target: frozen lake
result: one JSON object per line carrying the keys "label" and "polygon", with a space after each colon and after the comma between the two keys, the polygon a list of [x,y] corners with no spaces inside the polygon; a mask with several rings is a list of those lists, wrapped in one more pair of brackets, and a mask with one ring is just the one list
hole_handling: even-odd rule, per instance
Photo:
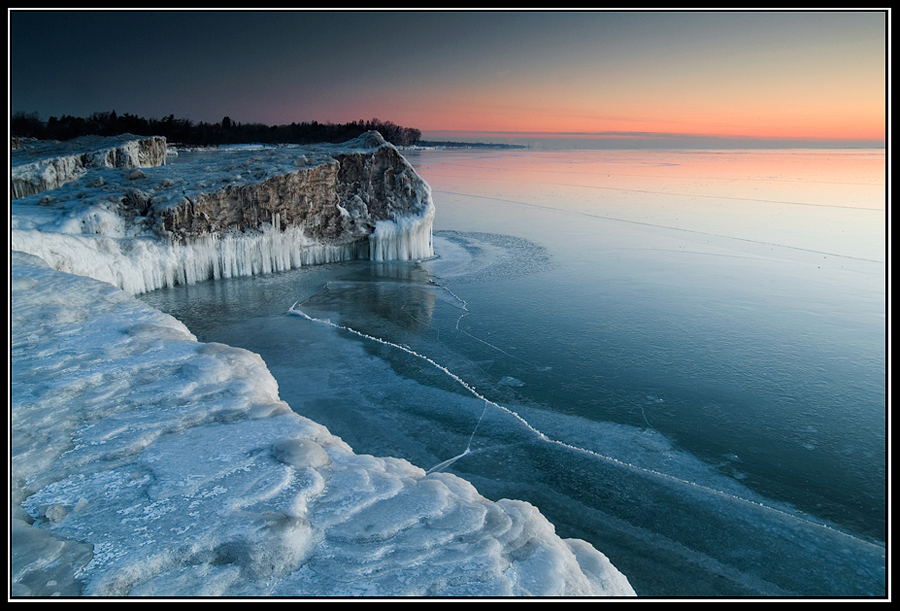
{"label": "frozen lake", "polygon": [[[291,408],[326,426],[360,453],[403,457],[426,469],[447,469],[473,482],[485,497],[525,499],[540,508],[563,536],[587,539],[624,573],[640,596],[885,595],[886,512],[885,160],[883,151],[572,151],[422,150],[403,153],[434,190],[436,259],[415,263],[326,265],[255,278],[241,278],[158,291],[141,298],[184,322],[201,340],[222,342],[261,353]],[[301,317],[287,313],[295,302]]]}

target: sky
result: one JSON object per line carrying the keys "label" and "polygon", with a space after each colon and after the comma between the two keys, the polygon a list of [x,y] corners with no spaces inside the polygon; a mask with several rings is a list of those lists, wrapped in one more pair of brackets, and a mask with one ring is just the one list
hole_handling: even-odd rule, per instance
{"label": "sky", "polygon": [[23,11],[10,10],[10,112],[37,113],[41,119],[65,115],[82,116],[113,110],[154,119],[167,116],[214,123],[226,116],[240,123],[341,122],[377,118],[445,138],[477,132],[604,137],[608,139],[667,138],[671,139],[734,138],[789,140],[885,142],[887,118],[887,12],[514,11],[58,11]]}

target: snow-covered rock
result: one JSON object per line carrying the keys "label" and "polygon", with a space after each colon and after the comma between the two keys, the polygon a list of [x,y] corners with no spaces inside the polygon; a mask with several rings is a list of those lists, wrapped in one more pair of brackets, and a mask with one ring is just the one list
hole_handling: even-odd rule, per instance
{"label": "snow-covered rock", "polygon": [[13,201],[11,222],[13,248],[39,256],[54,268],[103,280],[132,293],[209,279],[267,273],[310,264],[365,258],[376,260],[407,260],[433,257],[432,228],[434,209],[430,189],[401,154],[375,131],[343,144],[218,150],[197,156],[193,160],[145,168],[93,167],[62,186]]}
{"label": "snow-covered rock", "polygon": [[166,139],[159,137],[143,137],[126,134],[109,138],[87,136],[66,142],[30,140],[15,140],[11,149],[11,198],[16,199],[36,194],[49,189],[55,189],[82,176],[93,168],[140,168],[164,165],[166,161]]}
{"label": "snow-covered rock", "polygon": [[534,506],[515,500],[488,501],[470,483],[447,473],[427,473],[404,460],[359,455],[325,428],[297,414],[279,398],[277,384],[258,354],[220,344],[201,343],[179,322],[107,283],[56,271],[35,256],[12,253],[11,411],[12,594],[27,596],[633,596],[627,579],[599,552],[581,540],[562,540]]}

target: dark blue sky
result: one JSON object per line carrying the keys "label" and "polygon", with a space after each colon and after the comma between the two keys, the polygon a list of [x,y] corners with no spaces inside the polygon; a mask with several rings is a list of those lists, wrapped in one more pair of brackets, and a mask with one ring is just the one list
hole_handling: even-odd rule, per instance
{"label": "dark blue sky", "polygon": [[376,118],[427,130],[662,133],[672,135],[807,138],[879,138],[885,132],[885,91],[886,22],[884,13],[792,12],[427,12],[67,11],[12,11],[10,15],[10,100],[12,112],[37,112],[42,119],[65,114],[80,116],[108,110],[157,118],[172,114],[195,121],[217,122],[227,115],[236,121],[275,124],[303,121],[339,122]]}

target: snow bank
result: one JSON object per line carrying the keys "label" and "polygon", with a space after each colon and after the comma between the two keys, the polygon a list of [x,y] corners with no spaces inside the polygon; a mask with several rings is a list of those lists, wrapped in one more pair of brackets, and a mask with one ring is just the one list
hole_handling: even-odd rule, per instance
{"label": "snow bank", "polygon": [[37,255],[56,269],[103,280],[134,294],[182,283],[283,270],[309,264],[364,258],[375,260],[413,260],[433,257],[432,228],[434,209],[430,189],[397,150],[374,131],[341,145],[228,149],[195,154],[189,160],[143,169],[97,164],[77,173],[72,181],[13,201],[11,220],[13,249]]}
{"label": "snow bank", "polygon": [[12,253],[12,532],[11,578],[13,595],[162,596],[551,596],[634,595],[633,589],[607,558],[582,541],[560,539],[545,518],[530,504],[509,500],[490,502],[459,477],[441,473],[429,474],[403,460],[359,455],[320,425],[296,414],[279,398],[277,385],[259,355],[220,344],[201,344],[180,322],[151,308],[110,284],[57,271],[31,255]]}

